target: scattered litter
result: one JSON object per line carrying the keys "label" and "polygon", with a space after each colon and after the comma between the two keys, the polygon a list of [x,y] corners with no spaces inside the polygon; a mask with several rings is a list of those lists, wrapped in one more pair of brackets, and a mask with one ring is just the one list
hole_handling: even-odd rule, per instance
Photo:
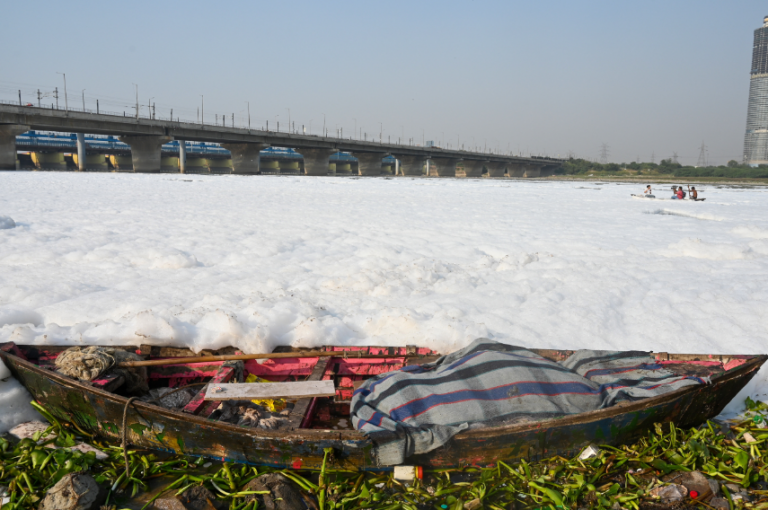
{"label": "scattered litter", "polygon": [[50,428],[50,424],[40,421],[31,421],[22,423],[16,426],[9,431],[9,434],[21,440],[28,438],[33,439],[36,434],[41,434],[37,441],[44,441],[55,437],[56,436],[53,432],[49,432],[45,437],[41,437],[43,433]]}
{"label": "scattered litter", "polygon": [[412,481],[416,478],[421,479],[423,478],[423,468],[420,466],[395,466],[393,475],[396,480]]}
{"label": "scattered litter", "polygon": [[598,456],[600,452],[600,449],[592,445],[591,445],[586,448],[582,452],[579,457],[579,459],[584,460],[594,457]]}
{"label": "scattered litter", "polygon": [[[18,425],[9,431],[9,434],[20,440],[29,438],[34,440],[37,436],[37,442],[42,443],[56,437],[56,433],[50,432],[44,436],[45,431],[51,428],[47,423],[39,421],[30,421]],[[78,443],[67,449],[74,450],[78,450],[84,453],[93,452],[98,460],[103,460],[109,457],[107,454],[85,443]],[[55,449],[60,448],[54,444],[49,444],[48,447]]]}
{"label": "scattered litter", "polygon": [[[283,399],[255,399],[250,401],[260,406],[265,407],[274,413],[282,411],[286,406],[286,401]],[[259,377],[254,374],[249,374],[245,381],[247,383],[269,383],[270,381]]]}
{"label": "scattered litter", "polygon": [[91,452],[95,454],[97,460],[104,460],[108,458],[108,455],[100,450],[92,446],[85,443],[79,443],[69,449],[72,450],[76,450],[80,451],[84,453],[91,453]]}

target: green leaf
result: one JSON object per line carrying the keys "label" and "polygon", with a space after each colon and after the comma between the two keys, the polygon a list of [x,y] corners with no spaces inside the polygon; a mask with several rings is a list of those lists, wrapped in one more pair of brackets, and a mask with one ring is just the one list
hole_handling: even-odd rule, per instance
{"label": "green leaf", "polygon": [[749,463],[749,456],[747,452],[746,451],[742,451],[735,457],[735,461],[742,469],[746,469]]}

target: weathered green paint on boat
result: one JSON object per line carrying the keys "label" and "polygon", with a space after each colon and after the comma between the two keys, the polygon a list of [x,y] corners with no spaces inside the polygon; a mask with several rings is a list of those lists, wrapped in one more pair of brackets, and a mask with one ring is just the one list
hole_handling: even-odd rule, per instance
{"label": "weathered green paint on boat", "polygon": [[[681,427],[695,426],[718,414],[757,372],[768,356],[729,356],[747,360],[744,364],[713,377],[711,385],[691,386],[661,396],[632,403],[623,403],[607,409],[532,424],[485,427],[464,431],[444,446],[425,455],[411,456],[409,464],[438,468],[468,465],[491,465],[500,460],[537,459],[555,454],[570,455],[590,443],[617,444],[635,440],[656,423],[672,421]],[[377,465],[372,443],[356,430],[318,430],[314,429],[268,430],[239,427],[136,401],[128,409],[128,441],[136,446],[244,463],[285,467],[320,469],[324,448],[334,448],[333,462],[336,467],[367,470],[389,469]],[[76,423],[81,428],[118,441],[121,435],[122,415],[127,399],[41,368],[1,349],[0,356],[12,373],[46,409],[59,418]],[[567,351],[538,351],[542,353],[567,353]],[[690,355],[679,355],[681,359],[695,359]]]}

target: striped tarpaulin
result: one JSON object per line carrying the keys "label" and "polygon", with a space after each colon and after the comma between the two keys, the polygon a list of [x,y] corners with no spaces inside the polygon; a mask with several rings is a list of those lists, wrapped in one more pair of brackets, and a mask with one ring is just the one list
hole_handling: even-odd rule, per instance
{"label": "striped tarpaulin", "polygon": [[351,405],[353,424],[374,442],[380,465],[402,464],[408,456],[428,452],[444,444],[455,434],[469,427],[478,427],[507,423],[536,422],[608,407],[620,401],[633,400],[662,394],[685,386],[707,383],[701,378],[677,376],[657,363],[646,351],[578,351],[561,363],[551,361],[521,347],[508,345],[481,338],[465,348],[426,365],[405,367],[370,379],[354,393]]}

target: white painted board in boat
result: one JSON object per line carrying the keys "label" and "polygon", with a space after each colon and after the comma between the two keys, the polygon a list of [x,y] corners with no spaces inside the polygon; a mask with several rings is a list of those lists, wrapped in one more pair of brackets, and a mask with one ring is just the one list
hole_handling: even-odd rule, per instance
{"label": "white painted board in boat", "polygon": [[332,380],[324,380],[322,381],[308,381],[265,383],[232,383],[211,384],[207,388],[204,400],[208,401],[235,400],[270,399],[283,398],[291,399],[317,397],[335,397],[335,388]]}

